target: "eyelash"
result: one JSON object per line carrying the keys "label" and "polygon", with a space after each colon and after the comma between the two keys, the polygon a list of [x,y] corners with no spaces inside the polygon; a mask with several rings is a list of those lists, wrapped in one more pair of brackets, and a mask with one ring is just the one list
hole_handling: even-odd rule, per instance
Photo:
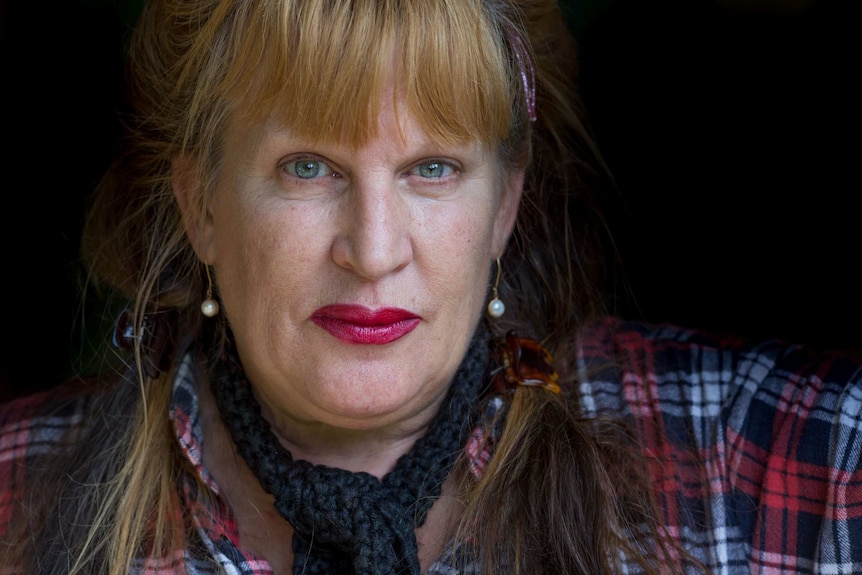
{"label": "eyelash", "polygon": [[[326,161],[312,156],[291,158],[283,162],[280,167],[284,171],[291,177],[300,181],[308,182],[326,177],[340,178],[341,174],[334,170]],[[426,159],[414,165],[404,173],[408,176],[416,176],[430,183],[448,181],[451,177],[459,172],[459,167],[452,162],[440,159]],[[316,164],[318,169],[324,167],[324,174],[313,173],[310,177],[303,177],[297,172],[297,168],[303,164],[307,165]],[[423,167],[440,167],[444,173],[438,177],[430,177],[422,176],[420,172]]]}
{"label": "eyelash", "polygon": [[[455,175],[458,171],[458,167],[447,161],[439,159],[432,159],[428,160],[425,160],[413,166],[407,173],[409,175],[418,175],[420,178],[431,181],[443,181],[448,180],[450,176]],[[441,175],[436,177],[432,176],[426,177],[421,174],[421,170],[424,168],[430,168],[432,171],[435,167],[439,167],[444,173]]]}
{"label": "eyelash", "polygon": [[[310,181],[324,177],[340,177],[340,174],[334,170],[326,161],[312,156],[313,157],[299,157],[291,158],[281,164],[281,169],[294,179],[301,181]],[[310,177],[303,177],[298,174],[296,170],[299,165],[305,164],[306,167],[312,163],[316,164],[320,167],[325,167],[325,174],[314,174]]]}

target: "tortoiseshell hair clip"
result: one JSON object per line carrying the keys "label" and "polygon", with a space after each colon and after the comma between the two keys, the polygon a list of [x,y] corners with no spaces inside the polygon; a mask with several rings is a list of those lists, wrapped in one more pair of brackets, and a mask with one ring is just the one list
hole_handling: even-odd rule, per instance
{"label": "tortoiseshell hair clip", "polygon": [[521,337],[514,331],[509,331],[496,350],[496,357],[500,366],[494,370],[492,382],[495,391],[502,394],[511,393],[519,386],[540,387],[557,394],[562,393],[558,381],[558,375],[552,365],[553,359],[550,353],[540,344],[531,338]]}

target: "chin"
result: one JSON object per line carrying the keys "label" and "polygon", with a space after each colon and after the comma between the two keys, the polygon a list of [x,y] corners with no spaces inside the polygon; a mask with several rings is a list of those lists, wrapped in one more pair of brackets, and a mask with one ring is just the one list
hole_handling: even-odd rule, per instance
{"label": "chin", "polygon": [[385,378],[376,378],[364,385],[362,377],[340,384],[328,385],[313,397],[313,403],[326,419],[325,423],[339,427],[350,428],[358,430],[370,429],[393,423],[414,416],[429,404],[429,400],[418,386],[402,387],[403,379],[396,380],[389,384]]}

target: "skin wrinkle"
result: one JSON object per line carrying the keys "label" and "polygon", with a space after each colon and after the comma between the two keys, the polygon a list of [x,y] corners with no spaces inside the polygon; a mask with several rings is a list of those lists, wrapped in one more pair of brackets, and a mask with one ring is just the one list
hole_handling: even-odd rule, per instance
{"label": "skin wrinkle", "polygon": [[[237,344],[258,398],[280,441],[298,458],[381,475],[421,436],[440,404],[460,358],[453,350],[464,349],[484,306],[489,262],[501,252],[512,226],[517,201],[500,201],[503,194],[520,194],[520,178],[503,183],[498,163],[480,144],[454,146],[452,154],[423,135],[402,105],[403,118],[393,118],[391,102],[382,104],[378,137],[362,148],[306,142],[270,120],[245,138],[235,129],[228,132],[221,172],[196,252],[215,264],[225,312],[237,329]],[[356,297],[367,306],[393,305],[420,312],[422,325],[403,339],[422,341],[419,351],[407,351],[407,362],[420,366],[416,382],[400,381],[403,368],[390,367],[390,355],[376,346],[336,348],[351,357],[348,375],[335,371],[296,378],[291,370],[321,369],[296,352],[306,343],[294,335],[308,332],[318,346],[332,345],[330,336],[306,325],[310,309]],[[283,187],[282,164],[308,151],[340,173],[338,177],[325,176],[322,184]],[[405,176],[421,158],[455,159],[455,179],[443,185],[415,187],[416,175]],[[256,286],[275,286],[262,301],[254,296]],[[403,136],[393,143],[380,135],[391,133],[397,123]],[[307,274],[315,287],[309,292],[304,286],[299,274]],[[251,342],[263,331],[269,332],[261,347]],[[445,245],[430,248],[429,239],[445,238]],[[463,254],[458,258],[434,256],[442,251]],[[427,351],[446,362],[429,364]],[[393,351],[391,357],[400,365],[404,354]],[[359,452],[374,453],[363,462]],[[461,324],[457,334],[450,327]]]}

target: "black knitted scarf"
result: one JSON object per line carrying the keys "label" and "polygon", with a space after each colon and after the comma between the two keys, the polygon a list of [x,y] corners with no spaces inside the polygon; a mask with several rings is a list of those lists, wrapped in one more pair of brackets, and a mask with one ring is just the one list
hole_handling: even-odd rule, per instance
{"label": "black knitted scarf", "polygon": [[481,321],[466,355],[457,371],[445,401],[426,433],[382,480],[363,472],[356,473],[293,459],[289,451],[282,446],[263,417],[230,338],[227,348],[215,370],[212,385],[221,416],[243,458],[266,492],[274,496],[276,509],[293,527],[293,574],[318,575],[420,575],[415,529],[423,524],[430,506],[440,495],[442,485],[459,455],[476,420],[478,399],[486,382],[489,354],[489,337],[486,326]]}

